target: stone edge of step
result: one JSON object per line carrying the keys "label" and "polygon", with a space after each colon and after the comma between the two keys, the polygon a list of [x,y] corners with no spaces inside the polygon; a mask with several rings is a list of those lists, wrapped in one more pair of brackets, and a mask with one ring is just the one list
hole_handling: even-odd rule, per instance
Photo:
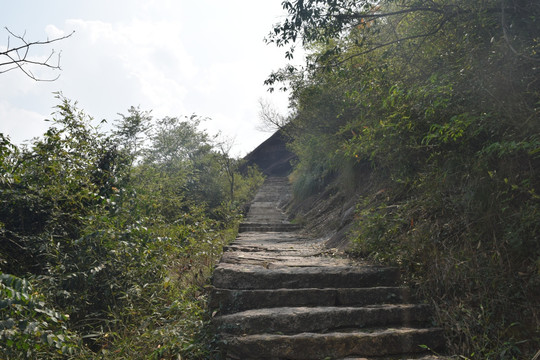
{"label": "stone edge of step", "polygon": [[291,288],[327,288],[331,287],[352,288],[357,288],[379,286],[398,286],[400,276],[399,269],[390,267],[380,267],[374,266],[357,268],[349,266],[343,266],[327,267],[323,266],[303,267],[296,267],[288,266],[268,268],[256,265],[221,263],[216,266],[212,278],[212,283],[216,288],[235,289],[268,289]]}
{"label": "stone edge of step", "polygon": [[209,308],[218,311],[220,315],[228,314],[247,310],[281,306],[285,304],[292,306],[364,306],[376,304],[396,304],[408,302],[411,298],[409,287],[380,287],[358,288],[332,288],[276,289],[256,289],[252,290],[230,289],[224,289],[212,287],[210,293]]}
{"label": "stone edge of step", "polygon": [[283,307],[256,309],[220,316],[213,318],[213,325],[223,334],[232,334],[236,335],[249,334],[295,334],[301,332],[313,332],[324,333],[346,329],[363,329],[386,326],[395,326],[417,328],[429,326],[432,319],[431,307],[426,304],[387,304],[361,307],[337,307],[333,306],[305,307]]}
{"label": "stone edge of step", "polygon": [[[223,338],[228,355],[232,359],[302,359],[306,360],[321,359],[328,357],[336,358],[367,357],[380,357],[414,353],[426,353],[426,347],[435,351],[444,346],[441,328],[422,328],[418,329],[405,327],[395,327],[397,328],[373,329],[366,329],[359,331],[319,333],[306,332],[292,335],[266,334],[239,336],[228,336]],[[259,356],[265,351],[269,355],[265,357]]]}

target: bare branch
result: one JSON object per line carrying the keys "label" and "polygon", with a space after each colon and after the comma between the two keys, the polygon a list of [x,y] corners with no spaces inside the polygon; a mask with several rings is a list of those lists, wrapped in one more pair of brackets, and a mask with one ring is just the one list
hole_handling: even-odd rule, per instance
{"label": "bare branch", "polygon": [[525,58],[526,59],[532,61],[536,61],[536,62],[540,61],[540,58],[535,58],[519,52],[514,48],[508,35],[508,31],[506,23],[505,14],[504,1],[501,1],[501,25],[503,32],[503,36],[507,45],[509,48],[516,56]]}
{"label": "bare branch", "polygon": [[351,55],[339,61],[336,65],[342,64],[356,57],[367,54],[381,48],[387,47],[401,42],[422,38],[426,38],[434,35],[440,31],[448,20],[449,19],[443,19],[437,26],[430,31],[425,33],[412,35],[403,37],[390,41],[383,43],[377,44],[365,50]]}
{"label": "bare branch", "polygon": [[260,107],[258,115],[261,122],[262,123],[257,126],[257,130],[265,132],[274,132],[278,130],[283,128],[288,122],[288,118],[279,113],[279,111],[269,102],[260,98],[259,98],[258,102]]}
{"label": "bare branch", "polygon": [[[12,70],[19,69],[28,77],[36,81],[54,81],[58,79],[60,75],[50,78],[42,78],[35,76],[33,72],[27,67],[42,67],[50,69],[54,71],[61,70],[60,64],[61,52],[56,53],[53,48],[48,57],[44,60],[40,60],[34,57],[30,57],[30,50],[34,48],[54,43],[71,37],[75,31],[67,35],[42,41],[29,41],[25,40],[26,32],[22,35],[18,35],[12,32],[9,28],[5,27],[9,35],[7,41],[7,45],[6,49],[0,52],[0,74],[8,72]],[[21,43],[20,45],[11,47],[11,37]]]}
{"label": "bare branch", "polygon": [[371,20],[380,18],[384,18],[388,17],[402,14],[406,14],[416,12],[432,12],[442,14],[446,13],[443,9],[439,8],[423,7],[412,7],[406,9],[395,11],[383,13],[375,12],[367,12],[352,14],[339,14],[335,16],[336,19],[349,21],[354,20],[360,20],[362,19],[367,20]]}

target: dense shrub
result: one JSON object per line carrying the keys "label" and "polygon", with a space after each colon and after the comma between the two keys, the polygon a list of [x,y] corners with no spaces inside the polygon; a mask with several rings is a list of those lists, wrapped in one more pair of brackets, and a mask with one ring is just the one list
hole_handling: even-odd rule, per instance
{"label": "dense shrub", "polygon": [[[105,134],[73,103],[59,95],[60,102],[47,132],[27,146],[15,147],[4,134],[0,138],[0,291],[0,347],[3,358],[144,358],[209,358],[213,351],[206,340],[204,324],[207,319],[205,289],[213,266],[220,256],[222,246],[233,239],[241,210],[262,180],[261,174],[252,168],[245,177],[236,171],[237,160],[222,152],[198,126],[198,118],[165,118],[154,123],[148,113],[132,107],[118,122],[112,134]],[[232,176],[236,179],[232,188],[227,178]],[[223,159],[228,160],[226,169]]]}
{"label": "dense shrub", "polygon": [[79,354],[80,339],[66,329],[67,316],[60,313],[46,306],[45,297],[34,290],[28,281],[11,275],[0,273],[0,341],[2,345],[2,356],[7,359],[15,359],[23,357],[30,358],[61,358]]}

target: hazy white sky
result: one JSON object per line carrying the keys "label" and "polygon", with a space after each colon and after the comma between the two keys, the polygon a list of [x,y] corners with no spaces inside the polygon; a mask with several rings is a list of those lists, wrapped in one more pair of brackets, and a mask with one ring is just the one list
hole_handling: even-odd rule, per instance
{"label": "hazy white sky", "polygon": [[[8,35],[4,27],[18,34],[26,33],[26,40],[43,40],[75,31],[74,36],[34,54],[45,56],[53,48],[62,51],[60,79],[54,82],[35,82],[16,70],[0,75],[0,132],[8,135],[16,143],[38,136],[46,130],[48,123],[43,120],[49,118],[57,101],[52,93],[60,91],[68,98],[78,102],[80,108],[97,120],[105,119],[111,122],[131,106],[140,106],[141,110],[151,110],[154,117],[190,115],[194,113],[212,119],[203,123],[203,127],[213,134],[220,130],[226,138],[235,138],[234,153],[242,155],[253,149],[271,134],[256,131],[258,123],[259,97],[273,102],[282,113],[287,113],[287,95],[282,93],[268,93],[262,82],[270,72],[286,65],[282,50],[263,43],[263,39],[284,14],[280,0],[22,0],[15,1],[0,0],[0,48],[6,48]],[[35,70],[44,77],[52,75]]]}

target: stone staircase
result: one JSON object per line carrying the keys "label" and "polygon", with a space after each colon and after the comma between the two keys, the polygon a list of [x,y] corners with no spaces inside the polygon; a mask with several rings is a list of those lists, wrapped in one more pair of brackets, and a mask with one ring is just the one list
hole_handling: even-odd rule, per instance
{"label": "stone staircase", "polygon": [[409,291],[400,285],[398,268],[379,267],[333,255],[324,247],[323,241],[306,237],[295,231],[298,227],[287,222],[286,217],[279,209],[280,204],[287,200],[289,191],[286,178],[269,178],[259,191],[252,204],[242,231],[234,242],[226,248],[220,264],[215,268],[210,305],[217,313],[213,320],[227,359],[363,359],[367,358],[388,359],[436,359],[436,356],[426,355],[426,348],[437,350],[443,345],[442,329],[430,327],[431,312],[426,304],[408,304]]}
{"label": "stone staircase", "polygon": [[246,218],[239,228],[240,233],[249,231],[262,232],[287,232],[300,230],[301,226],[297,224],[292,224],[288,221],[284,213],[278,209],[287,202],[290,197],[288,182],[286,178],[273,177],[266,180],[264,186],[259,190],[251,204]]}

